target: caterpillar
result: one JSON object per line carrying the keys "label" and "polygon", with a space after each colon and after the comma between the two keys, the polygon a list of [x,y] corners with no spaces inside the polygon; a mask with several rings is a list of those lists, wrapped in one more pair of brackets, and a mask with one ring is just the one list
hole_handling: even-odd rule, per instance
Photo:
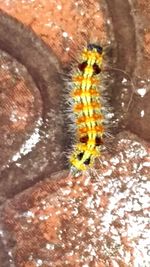
{"label": "caterpillar", "polygon": [[72,106],[72,110],[75,118],[76,132],[76,143],[74,147],[73,151],[69,159],[71,166],[72,170],[76,172],[84,171],[93,166],[96,157],[100,156],[100,147],[103,142],[103,136],[105,131],[104,124],[104,116],[102,111],[101,94],[99,89],[101,68],[102,64],[103,56],[103,49],[101,46],[92,43],[87,45],[83,50],[81,54],[81,59],[77,66],[77,70],[73,71],[72,78],[72,88],[71,92]]}

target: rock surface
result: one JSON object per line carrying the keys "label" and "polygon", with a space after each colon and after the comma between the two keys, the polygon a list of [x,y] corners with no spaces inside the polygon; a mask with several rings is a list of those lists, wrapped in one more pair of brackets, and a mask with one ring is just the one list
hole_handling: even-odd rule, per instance
{"label": "rock surface", "polygon": [[[15,266],[20,267],[49,266],[116,267],[120,266],[137,267],[148,267],[150,264],[148,247],[150,243],[148,226],[149,222],[148,190],[150,173],[150,106],[150,82],[149,78],[150,50],[150,30],[149,26],[150,4],[148,0],[134,0],[130,1],[118,0],[97,1],[91,0],[75,1],[21,0],[0,0],[0,9],[22,22],[24,26],[8,16],[0,12],[0,82],[1,86],[0,95],[0,150],[1,154],[0,165],[0,203],[3,203],[1,210],[1,228],[0,259],[1,267]],[[86,42],[96,42],[110,48],[106,52],[106,58],[103,71],[106,81],[105,85],[109,94],[111,106],[115,115],[111,120],[111,132],[116,138],[106,140],[107,149],[96,163],[96,168],[86,175],[76,178],[68,176],[63,170],[54,176],[54,172],[65,169],[67,165],[66,154],[70,146],[72,137],[67,132],[69,121],[64,114],[66,107],[64,96],[65,89],[64,76],[69,74],[70,66],[76,59],[79,52]]]}

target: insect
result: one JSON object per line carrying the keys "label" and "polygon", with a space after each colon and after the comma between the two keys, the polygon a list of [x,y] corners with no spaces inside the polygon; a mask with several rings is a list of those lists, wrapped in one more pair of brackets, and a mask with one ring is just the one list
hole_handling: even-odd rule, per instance
{"label": "insect", "polygon": [[101,93],[99,89],[101,68],[102,64],[103,56],[103,51],[102,47],[96,44],[90,44],[81,52],[81,60],[78,65],[72,76],[72,88],[71,92],[72,104],[72,110],[74,114],[75,119],[76,131],[76,143],[74,147],[73,151],[69,159],[73,170],[77,172],[83,171],[93,166],[95,158],[100,155],[100,147],[103,142],[103,137],[105,130],[103,122],[104,122],[104,116],[102,110]]}

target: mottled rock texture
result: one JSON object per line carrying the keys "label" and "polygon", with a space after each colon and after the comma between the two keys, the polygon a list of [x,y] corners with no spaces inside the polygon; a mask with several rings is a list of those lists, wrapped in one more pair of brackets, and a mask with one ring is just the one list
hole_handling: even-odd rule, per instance
{"label": "mottled rock texture", "polygon": [[[51,266],[114,267],[118,266],[139,267],[146,267],[150,265],[148,246],[150,244],[148,228],[148,191],[150,172],[150,114],[150,67],[150,30],[149,26],[150,4],[148,0],[108,0],[104,1],[84,0],[71,1],[59,0],[26,0],[0,0],[0,37],[0,154],[0,203],[3,203],[1,209],[1,228],[0,259],[1,267],[18,266],[16,267]],[[69,118],[64,114],[68,106],[64,97],[66,90],[66,85],[64,81],[70,72],[71,66],[78,57],[81,49],[88,42],[99,42],[107,49],[103,67],[104,84],[109,96],[108,101],[113,110],[114,115],[110,122],[110,131],[115,138],[106,138],[106,149],[102,156],[96,163],[96,167],[91,172],[76,178],[71,177],[61,170],[68,168],[66,154],[72,144],[72,136],[68,131]],[[56,176],[55,171],[60,171]]]}

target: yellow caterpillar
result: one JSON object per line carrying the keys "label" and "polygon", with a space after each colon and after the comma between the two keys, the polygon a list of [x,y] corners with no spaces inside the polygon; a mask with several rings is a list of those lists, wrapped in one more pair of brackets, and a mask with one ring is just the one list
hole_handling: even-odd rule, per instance
{"label": "yellow caterpillar", "polygon": [[75,122],[77,131],[76,136],[77,143],[75,144],[73,152],[70,157],[70,162],[74,170],[79,171],[86,170],[93,165],[95,158],[100,155],[100,151],[99,147],[102,143],[103,134],[105,129],[103,123],[104,119],[101,108],[102,108],[100,92],[98,86],[100,82],[100,75],[103,56],[103,48],[95,44],[89,44],[83,51],[81,55],[81,61],[78,65],[78,70],[72,74],[72,78],[73,88],[71,93],[72,103],[73,101],[72,109],[75,116]]}

